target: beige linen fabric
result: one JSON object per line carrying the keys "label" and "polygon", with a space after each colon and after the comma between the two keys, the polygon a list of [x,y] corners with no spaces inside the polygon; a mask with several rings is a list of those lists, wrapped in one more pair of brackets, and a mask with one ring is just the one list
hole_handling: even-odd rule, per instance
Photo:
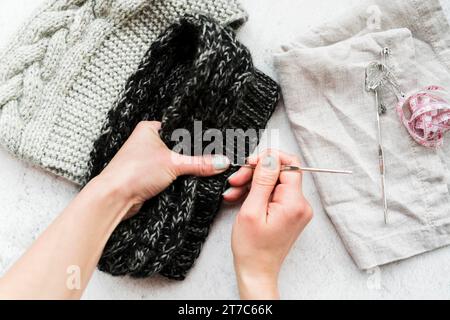
{"label": "beige linen fabric", "polygon": [[275,64],[281,84],[289,118],[305,159],[309,165],[353,170],[355,174],[351,177],[318,174],[314,176],[324,207],[357,265],[363,270],[406,258],[450,244],[450,134],[443,149],[435,150],[427,149],[415,143],[400,122],[395,109],[396,97],[388,90],[383,98],[389,104],[389,112],[381,118],[386,156],[387,191],[389,208],[389,225],[384,225],[381,186],[378,159],[376,113],[374,94],[364,91],[365,69],[370,62],[379,61],[382,48],[388,46],[393,52],[390,62],[404,90],[409,91],[429,85],[440,85],[450,89],[450,27],[438,1],[394,1],[373,0],[365,2],[338,19],[314,29],[294,42],[283,47],[283,52],[275,56]]}

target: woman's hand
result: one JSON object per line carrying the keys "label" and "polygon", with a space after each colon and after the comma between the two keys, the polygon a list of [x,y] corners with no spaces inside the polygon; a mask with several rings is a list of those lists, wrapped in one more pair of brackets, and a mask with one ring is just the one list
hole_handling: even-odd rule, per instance
{"label": "woman's hand", "polygon": [[[256,170],[242,168],[228,180],[232,187],[224,195],[225,200],[229,202],[236,202],[248,193],[235,222],[232,237],[232,247],[241,299],[279,299],[278,286],[278,275],[283,262],[297,238],[312,218],[312,209],[302,193],[302,174],[297,172],[280,172],[281,165],[289,165],[300,166],[298,158],[279,152],[269,151],[256,158],[249,158],[249,164],[257,165]],[[251,184],[250,191],[247,185]]]}
{"label": "woman's hand", "polygon": [[206,176],[212,176],[223,172],[228,169],[230,163],[229,159],[223,156],[217,156],[195,157],[183,156],[169,150],[159,137],[160,122],[140,122],[130,137],[111,162],[95,180],[103,181],[105,185],[113,185],[120,195],[126,197],[132,204],[132,209],[126,214],[125,219],[138,212],[144,202],[165,190],[177,177],[185,175]]}
{"label": "woman's hand", "polygon": [[76,299],[80,298],[89,281],[104,248],[113,231],[122,220],[139,211],[140,206],[147,200],[155,196],[168,187],[178,176],[185,175],[211,176],[225,171],[230,165],[229,160],[224,157],[191,157],[178,155],[170,151],[161,140],[158,134],[160,124],[156,122],[141,122],[124,145],[111,162],[98,177],[89,182],[70,204],[29,249],[0,280],[0,299]]}

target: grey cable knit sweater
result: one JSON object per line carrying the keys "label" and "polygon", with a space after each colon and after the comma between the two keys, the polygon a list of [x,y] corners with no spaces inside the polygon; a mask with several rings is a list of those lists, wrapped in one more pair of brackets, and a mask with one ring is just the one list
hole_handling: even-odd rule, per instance
{"label": "grey cable knit sweater", "polygon": [[88,165],[93,144],[99,137],[108,112],[119,98],[127,79],[133,74],[151,44],[168,26],[186,13],[202,13],[212,17],[223,24],[237,26],[245,21],[246,15],[235,0],[51,0],[41,7],[20,31],[12,42],[0,56],[0,143],[17,156],[79,184],[83,184],[88,173]]}

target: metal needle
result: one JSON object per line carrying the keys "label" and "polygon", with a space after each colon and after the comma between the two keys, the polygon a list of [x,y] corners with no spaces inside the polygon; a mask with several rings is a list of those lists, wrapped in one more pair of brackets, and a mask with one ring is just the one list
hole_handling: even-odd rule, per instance
{"label": "metal needle", "polygon": [[378,90],[375,90],[375,94],[377,113],[378,138],[379,148],[379,162],[381,178],[382,189],[382,193],[384,212],[384,216],[385,224],[389,223],[388,222],[388,209],[386,191],[385,168],[385,162],[384,151],[382,141],[382,133],[380,117],[379,108],[379,97]]}
{"label": "metal needle", "polygon": [[[354,173],[352,171],[344,170],[323,169],[319,168],[313,168],[285,165],[281,167],[281,171],[306,172],[324,173],[337,174],[341,174],[350,175]],[[236,164],[232,164],[233,167],[242,167],[247,168],[254,169],[257,167],[252,165],[247,164],[243,165]]]}

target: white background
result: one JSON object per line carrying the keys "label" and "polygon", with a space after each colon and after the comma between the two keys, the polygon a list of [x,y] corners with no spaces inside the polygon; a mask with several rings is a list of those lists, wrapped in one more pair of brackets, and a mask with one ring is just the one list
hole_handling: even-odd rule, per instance
{"label": "white background", "polygon": [[[359,271],[347,253],[335,230],[323,211],[311,177],[306,175],[304,181],[305,194],[315,209],[315,218],[292,251],[285,264],[280,279],[282,297],[286,299],[380,299],[388,298],[411,299],[429,298],[438,299],[450,299],[450,247],[442,249],[383,267],[370,273]],[[77,192],[76,187],[65,181],[15,159],[4,150],[0,148],[0,275],[11,265],[69,202]],[[94,276],[83,298],[90,299],[237,299],[238,295],[234,276],[230,244],[231,228],[237,208],[227,207],[222,210],[211,231],[200,258],[186,280],[182,282],[174,282],[161,278],[143,279],[116,278],[97,271]],[[256,66],[275,78],[272,65],[272,55],[282,43],[289,41],[309,27],[351,7],[358,0],[242,0],[250,15],[250,20],[239,32],[240,39],[251,49]],[[9,38],[43,0],[0,0],[0,47],[5,46]],[[280,129],[283,143],[280,147],[287,152],[301,154],[294,140],[281,104],[268,127]]]}

